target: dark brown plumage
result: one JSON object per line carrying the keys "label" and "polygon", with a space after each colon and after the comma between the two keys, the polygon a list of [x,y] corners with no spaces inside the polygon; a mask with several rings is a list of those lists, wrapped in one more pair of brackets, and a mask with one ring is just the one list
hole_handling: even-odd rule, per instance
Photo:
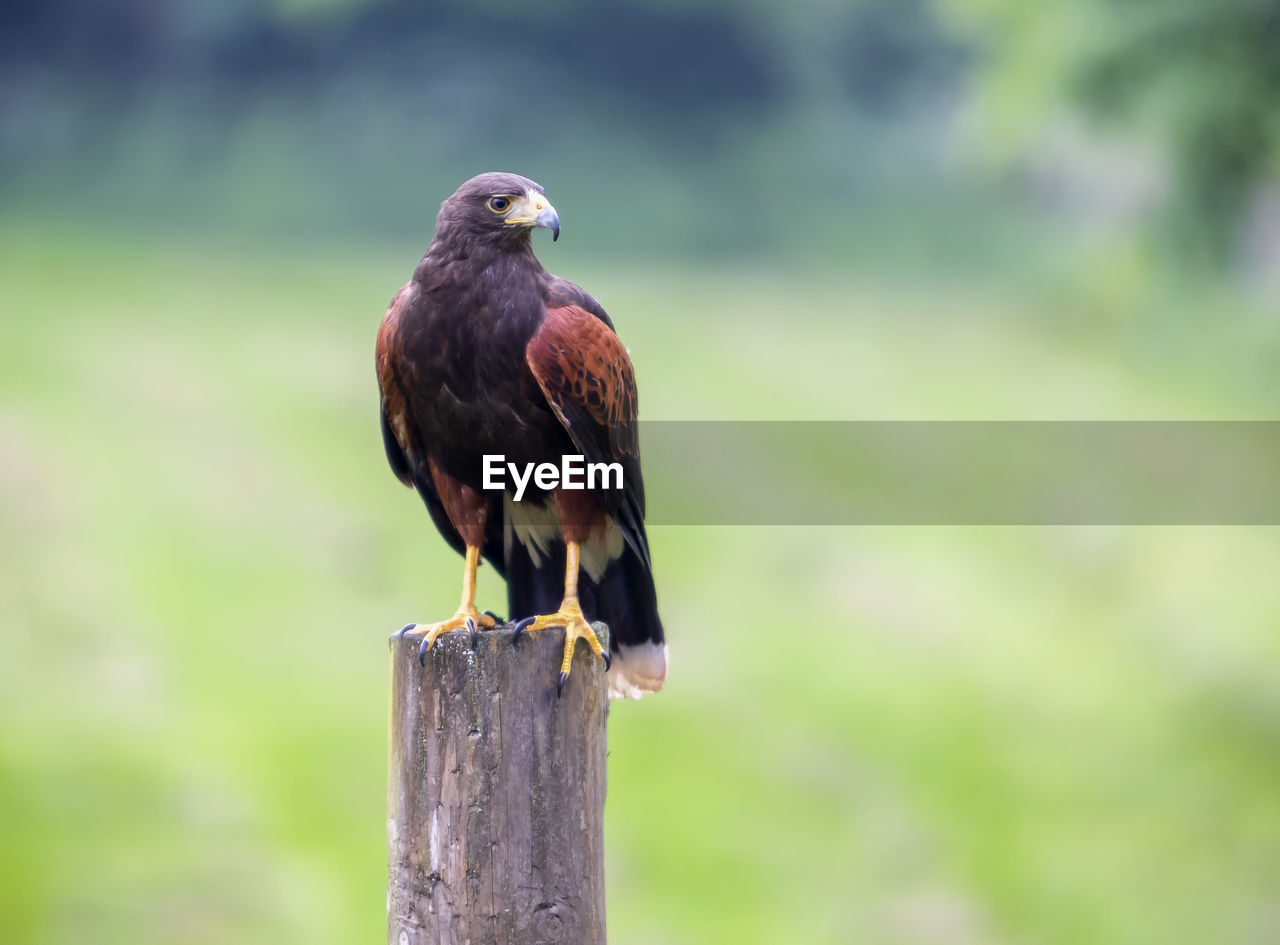
{"label": "dark brown plumage", "polygon": [[[440,532],[466,559],[462,603],[454,617],[436,624],[407,626],[406,632],[424,634],[424,652],[439,633],[457,628],[493,626],[492,618],[475,611],[473,570],[481,555],[507,579],[509,615],[532,630],[565,625],[568,632],[561,684],[577,637],[600,649],[586,622],[599,619],[610,625],[614,664],[609,673],[612,694],[633,696],[662,687],[667,658],[644,526],[644,496],[638,444],[636,386],[631,363],[602,306],[581,288],[546,271],[534,256],[530,236],[537,225],[559,232],[559,219],[538,184],[514,174],[483,174],[463,184],[441,207],[434,239],[410,280],[394,297],[379,329],[376,357],[386,452],[395,475],[419,492]],[[620,464],[622,489],[540,490],[532,480],[519,503],[512,492],[484,491],[483,456],[499,454],[518,466],[559,461],[565,454],[581,454],[587,462]]]}

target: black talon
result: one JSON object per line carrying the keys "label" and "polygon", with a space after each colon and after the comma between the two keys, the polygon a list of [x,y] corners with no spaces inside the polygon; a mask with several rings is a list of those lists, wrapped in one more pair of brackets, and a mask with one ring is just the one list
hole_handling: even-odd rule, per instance
{"label": "black talon", "polygon": [[495,624],[500,624],[504,622],[501,617],[489,610],[485,610],[481,612],[484,615],[489,617],[494,620]]}
{"label": "black talon", "polygon": [[409,623],[404,626],[399,632],[397,636],[402,639],[406,633],[415,628],[418,625],[415,623]]}
{"label": "black talon", "polygon": [[466,620],[466,626],[470,636],[470,644],[473,651],[476,647],[478,637],[476,623],[469,615]]}
{"label": "black talon", "polygon": [[420,646],[418,658],[419,658],[420,665],[425,666],[425,662],[426,654],[431,644],[428,638],[424,638],[424,639]]}
{"label": "black talon", "polygon": [[535,617],[526,617],[516,622],[513,628],[513,634],[512,638],[513,646],[517,641],[524,630],[534,622]]}
{"label": "black talon", "polygon": [[562,671],[559,675],[557,686],[557,699],[561,696],[564,683],[565,683],[569,675],[567,671]]}
{"label": "black talon", "polygon": [[611,667],[612,658],[610,651],[606,649],[601,653],[605,664],[606,672],[608,672]]}

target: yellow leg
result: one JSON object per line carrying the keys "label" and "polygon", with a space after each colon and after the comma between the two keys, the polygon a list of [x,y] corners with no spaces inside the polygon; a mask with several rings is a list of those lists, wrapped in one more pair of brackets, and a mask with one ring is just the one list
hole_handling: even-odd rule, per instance
{"label": "yellow leg", "polygon": [[420,651],[420,656],[431,648],[438,636],[446,632],[465,627],[471,633],[473,646],[477,628],[489,629],[495,626],[496,621],[490,614],[477,612],[474,601],[475,597],[476,574],[479,563],[480,551],[478,547],[468,545],[466,549],[462,593],[459,608],[452,617],[438,623],[405,625],[399,635],[423,635],[424,639]]}
{"label": "yellow leg", "polygon": [[579,542],[567,541],[566,546],[566,564],[564,597],[559,609],[556,613],[519,620],[515,627],[516,635],[526,630],[535,631],[555,627],[564,627],[566,632],[564,651],[558,683],[559,692],[570,674],[573,653],[577,640],[584,639],[596,655],[605,661],[607,670],[611,660],[585,618],[578,599],[577,588],[580,553]]}

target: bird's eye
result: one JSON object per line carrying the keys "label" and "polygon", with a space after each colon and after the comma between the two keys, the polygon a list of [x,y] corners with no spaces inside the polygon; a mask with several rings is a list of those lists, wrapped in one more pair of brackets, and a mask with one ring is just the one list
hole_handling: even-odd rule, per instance
{"label": "bird's eye", "polygon": [[489,209],[495,213],[504,213],[511,207],[511,201],[506,197],[496,196],[489,199],[487,205]]}

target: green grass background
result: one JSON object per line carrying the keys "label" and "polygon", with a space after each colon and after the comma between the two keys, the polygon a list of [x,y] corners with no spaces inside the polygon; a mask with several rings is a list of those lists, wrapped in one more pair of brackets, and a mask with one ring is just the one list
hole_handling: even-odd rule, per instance
{"label": "green grass background", "polygon": [[[406,621],[441,618],[456,599],[460,563],[386,467],[377,427],[372,345],[381,312],[423,248],[404,244],[337,250],[134,237],[9,223],[0,233],[0,627],[0,943],[129,945],[379,942],[384,934],[387,635]],[[1036,945],[1266,943],[1280,940],[1280,583],[1280,547],[1274,528],[773,528],[656,526],[650,535],[672,654],[667,690],[611,710],[607,832],[610,941],[619,945],[754,942]],[[916,283],[906,278],[771,266],[605,265],[538,241],[548,267],[589,287],[611,310],[636,363],[646,419],[1211,419],[1275,417],[1278,325],[1263,305],[1235,296],[1165,294],[1122,264],[1053,286]],[[498,579],[482,570],[480,604],[504,610]]]}

